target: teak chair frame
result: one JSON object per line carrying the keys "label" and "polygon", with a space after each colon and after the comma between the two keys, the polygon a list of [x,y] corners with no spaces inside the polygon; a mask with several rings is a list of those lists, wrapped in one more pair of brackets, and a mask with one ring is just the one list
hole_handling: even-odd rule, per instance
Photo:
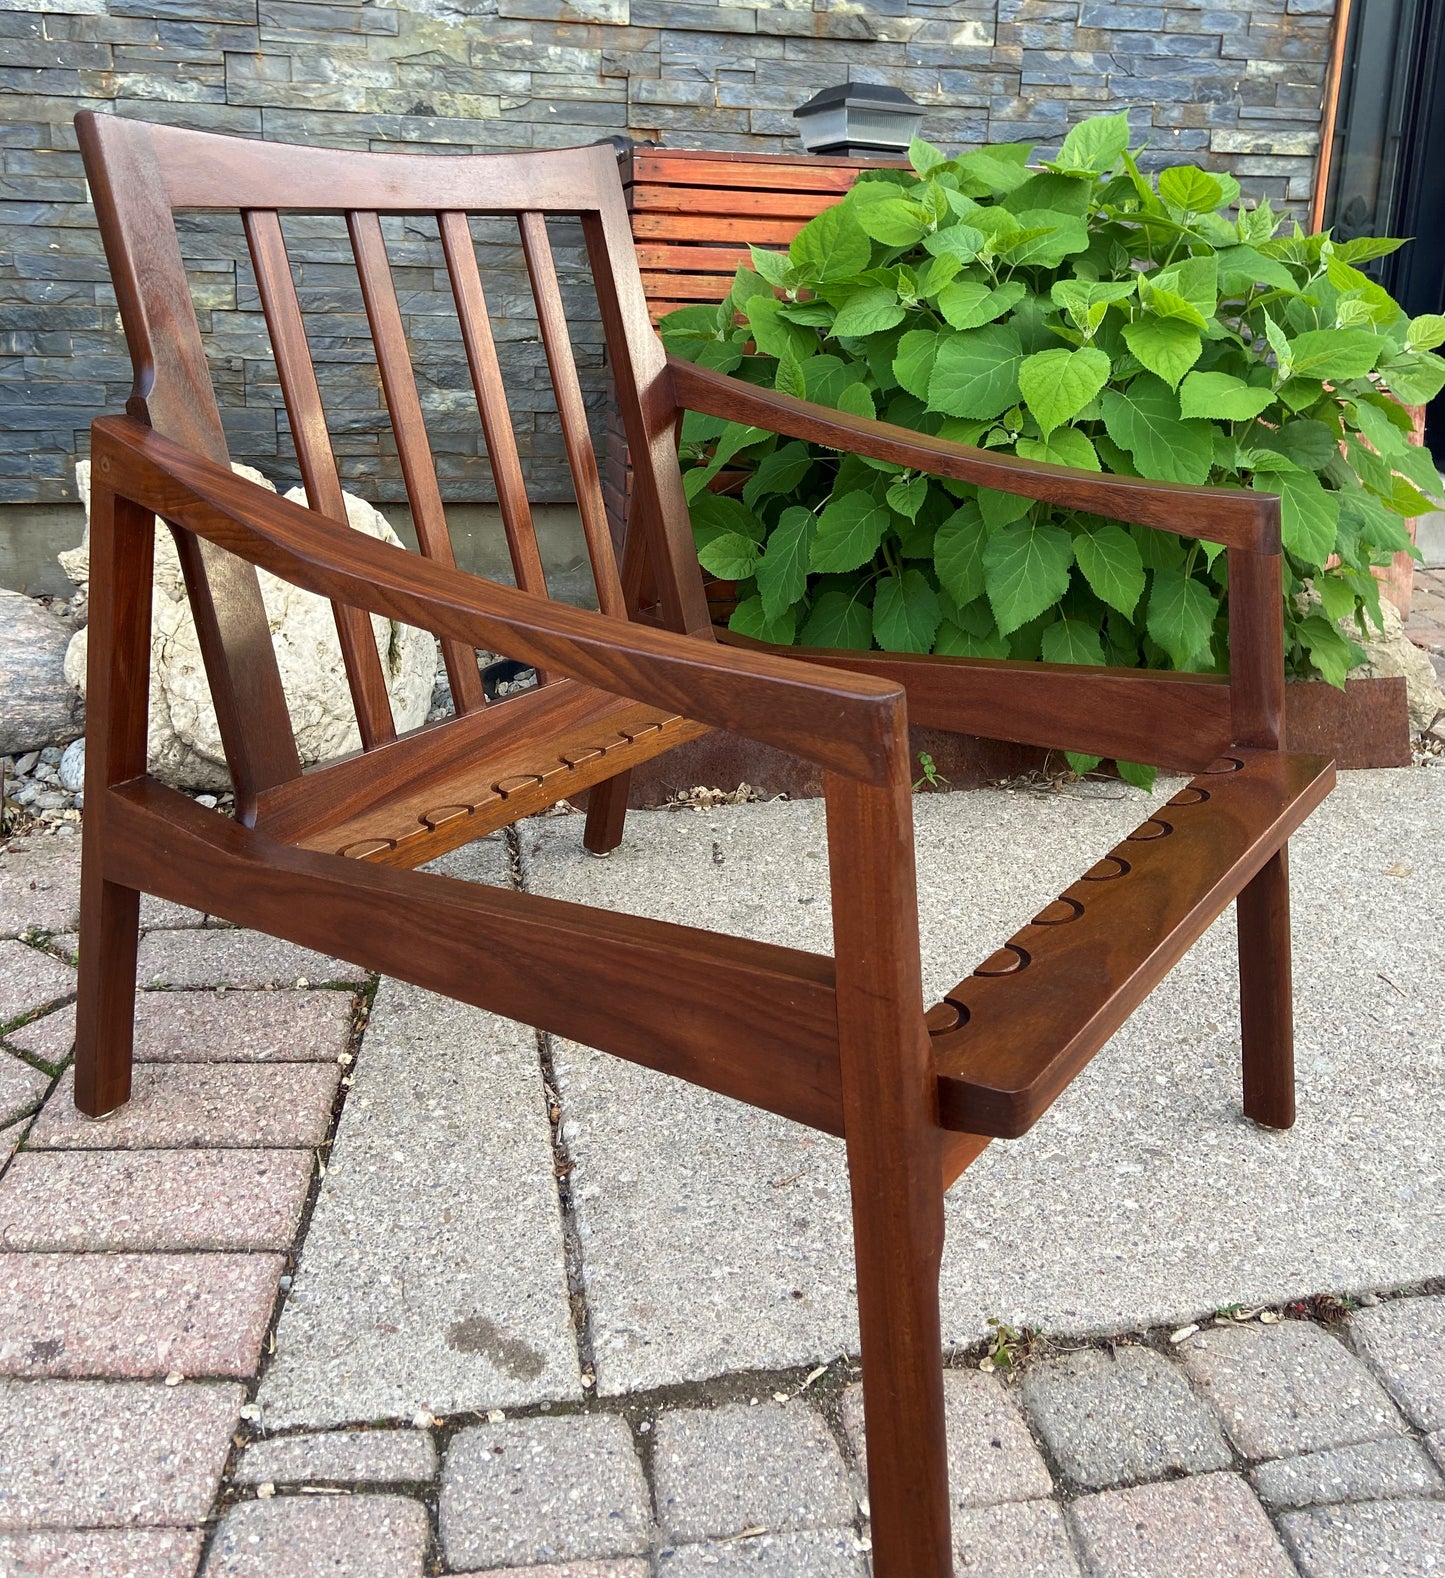
{"label": "teak chair frame", "polygon": [[[1286,839],[1332,785],[1332,763],[1280,752],[1283,674],[1278,500],[1268,495],[1103,476],[982,452],[812,405],[666,358],[650,325],[611,149],[472,157],[398,156],[252,143],[85,113],[76,122],[137,378],[126,416],[94,423],[89,727],[75,1092],[80,1109],[99,1116],[128,1100],[140,894],[189,904],[687,1079],[844,1138],[852,1190],[875,1564],[879,1578],[941,1578],[952,1571],[937,1300],[945,1189],[990,1141],[1025,1131],[1232,898],[1238,905],[1245,1113],[1278,1128],[1294,1120]],[[797,654],[714,640],[695,557],[673,434],[685,407],[930,472],[1227,545],[1232,668],[1229,678],[854,653]],[[708,729],[732,730],[813,760],[824,772],[835,946],[826,956],[403,869],[591,786],[586,842],[600,852],[621,839],[628,767]],[[907,721],[1172,765],[1201,775],[926,1014],[921,985]],[[349,531],[278,217],[286,211],[345,213],[423,554],[417,556]],[[519,584],[499,586],[454,568],[378,215],[436,214]],[[600,613],[548,600],[467,220],[469,213],[517,217],[597,581]],[[232,474],[172,217],[188,208],[242,211],[311,509],[278,497]],[[203,809],[145,773],[154,516],[174,531],[236,794],[235,820]],[[258,589],[257,566],[334,601],[363,751],[301,774]],[[636,481],[623,563],[614,562],[545,225],[548,214],[580,216]],[[442,639],[458,717],[397,739],[371,641],[369,612],[427,628]],[[484,706],[474,647],[532,663],[545,680],[536,691]]]}

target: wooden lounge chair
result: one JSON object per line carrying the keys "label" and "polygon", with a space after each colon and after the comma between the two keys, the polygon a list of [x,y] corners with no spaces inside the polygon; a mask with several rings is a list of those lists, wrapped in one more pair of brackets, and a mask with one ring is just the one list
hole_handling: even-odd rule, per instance
{"label": "wooden lounge chair", "polygon": [[[81,1110],[101,1115],[128,1099],[139,894],[148,891],[666,1071],[846,1139],[854,1213],[875,1565],[879,1578],[940,1578],[951,1570],[937,1290],[945,1189],[990,1141],[1023,1134],[1231,898],[1238,903],[1245,1113],[1278,1128],[1294,1119],[1286,839],[1331,787],[1331,763],[1279,751],[1283,685],[1278,503],[1272,496],[1102,476],[983,453],[755,388],[667,359],[650,326],[611,148],[479,157],[395,156],[255,143],[82,113],[78,130],[137,378],[127,414],[94,423],[88,753],[76,1085]],[[713,639],[673,443],[683,406],[916,468],[1228,545],[1233,674],[1225,679],[1009,663],[750,650]],[[834,925],[830,957],[405,870],[590,786],[587,845],[605,851],[621,838],[627,769],[709,729],[733,730],[809,758],[824,770]],[[922,1001],[906,723],[915,721],[1192,769],[1195,780],[930,1009]],[[278,216],[295,211],[345,214],[422,551],[418,556],[349,531]],[[515,590],[455,569],[378,215],[436,215],[516,573]],[[602,611],[582,611],[546,597],[467,214],[517,216]],[[172,217],[186,208],[241,211],[311,509],[284,500],[231,473]],[[236,819],[206,810],[145,774],[153,517],[173,526],[234,784]],[[353,757],[301,772],[253,566],[333,600],[364,749]],[[627,550],[615,563],[547,234],[548,215],[580,216],[636,477]],[[394,731],[365,609],[429,629],[440,636],[459,714],[401,738]],[[535,664],[545,683],[496,704],[483,704],[475,647]],[[656,590],[655,618],[635,619],[645,584]]]}

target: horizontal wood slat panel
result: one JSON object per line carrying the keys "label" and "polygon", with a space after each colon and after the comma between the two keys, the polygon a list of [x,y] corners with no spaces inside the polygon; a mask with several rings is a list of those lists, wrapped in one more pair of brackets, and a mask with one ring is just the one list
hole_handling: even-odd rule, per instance
{"label": "horizontal wood slat panel", "polygon": [[728,190],[639,185],[633,187],[631,197],[635,214],[682,214],[704,219],[710,216],[733,218],[790,219],[800,224],[837,203],[837,193],[775,192],[752,190]]}
{"label": "horizontal wood slat panel", "polygon": [[834,1134],[842,1130],[833,962],[824,956],[430,874],[397,871],[281,845],[145,777],[106,792],[105,875],[109,881],[189,905],[634,1061]]}
{"label": "horizontal wood slat panel", "polygon": [[637,250],[638,265],[644,272],[679,269],[684,271],[703,272],[713,271],[731,277],[739,263],[750,261],[750,251],[746,246],[718,247],[707,245],[705,241],[695,245],[638,245]]}
{"label": "horizontal wood slat panel", "polygon": [[710,274],[660,273],[643,271],[643,284],[649,299],[667,297],[687,302],[691,304],[720,302],[730,289],[734,277],[732,272]]}
{"label": "horizontal wood slat panel", "polygon": [[[788,244],[804,222],[799,219],[732,218],[709,216],[704,239],[714,243]],[[699,238],[700,225],[698,219],[685,214],[644,212],[632,214],[633,236],[638,239],[650,238],[687,241]]]}
{"label": "horizontal wood slat panel", "polygon": [[1323,799],[1334,783],[1334,765],[1325,758],[1232,748],[1212,769],[1201,774],[945,997],[963,1022],[934,1034],[944,1127],[1013,1138],[1029,1128],[1239,891]]}
{"label": "horizontal wood slat panel", "polygon": [[841,193],[848,190],[864,168],[898,169],[908,167],[899,160],[858,161],[784,155],[719,155],[689,150],[639,149],[632,153],[631,171],[633,182],[652,184],[744,185],[761,189],[796,190]]}

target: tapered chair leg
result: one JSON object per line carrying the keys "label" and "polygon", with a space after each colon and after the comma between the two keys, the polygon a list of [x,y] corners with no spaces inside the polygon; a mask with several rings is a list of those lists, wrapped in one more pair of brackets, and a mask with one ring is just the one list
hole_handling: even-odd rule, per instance
{"label": "tapered chair leg", "polygon": [[140,776],[146,766],[154,524],[150,513],[114,495],[109,484],[109,461],[103,460],[93,474],[91,521],[91,589],[87,689],[88,708],[75,1071],[75,1105],[87,1115],[100,1116],[123,1104],[130,1095],[140,893],[105,880],[106,822],[111,786]]}
{"label": "tapered chair leg", "polygon": [[138,939],[139,893],[102,880],[100,854],[88,838],[83,864],[75,1060],[75,1102],[81,1112],[99,1117],[127,1102],[131,1089],[135,984]]}
{"label": "tapered chair leg", "polygon": [[607,855],[620,846],[623,836],[630,784],[630,772],[622,772],[593,786],[590,791],[584,833],[584,847],[594,855]]}
{"label": "tapered chair leg", "polygon": [[1241,1009],[1244,1097],[1244,1113],[1255,1122],[1282,1130],[1295,1122],[1292,974],[1287,846],[1281,848],[1239,894],[1236,903]]}

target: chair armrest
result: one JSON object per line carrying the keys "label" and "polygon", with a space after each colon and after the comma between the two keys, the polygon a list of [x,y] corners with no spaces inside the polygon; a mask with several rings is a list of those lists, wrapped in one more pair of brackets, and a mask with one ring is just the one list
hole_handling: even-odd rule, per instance
{"label": "chair armrest", "polygon": [[830,670],[795,659],[719,646],[707,638],[676,633],[561,604],[495,583],[353,531],[245,479],[129,418],[104,417],[92,425],[95,483],[293,584],[337,602],[381,614],[490,651],[501,651],[551,672],[777,746],[849,778],[880,785],[906,779],[908,771],[905,692],[894,682]]}
{"label": "chair armrest", "polygon": [[669,355],[668,370],[678,406],[940,476],[1255,552],[1280,553],[1279,497],[1242,489],[1198,486],[1092,472],[961,445],[878,420],[856,416],[751,384]]}

